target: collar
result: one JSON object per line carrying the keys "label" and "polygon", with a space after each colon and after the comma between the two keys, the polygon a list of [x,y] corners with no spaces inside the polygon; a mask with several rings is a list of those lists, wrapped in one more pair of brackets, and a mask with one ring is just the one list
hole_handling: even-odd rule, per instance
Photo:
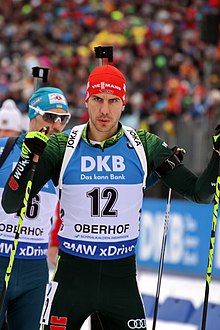
{"label": "collar", "polygon": [[107,139],[102,141],[98,144],[98,143],[94,145],[95,144],[91,144],[89,139],[88,136],[89,123],[87,123],[87,124],[83,131],[82,135],[82,139],[89,145],[94,147],[99,147],[102,149],[109,147],[116,143],[124,134],[124,132],[122,128],[122,124],[119,122],[118,126],[118,130],[116,134],[113,136]]}

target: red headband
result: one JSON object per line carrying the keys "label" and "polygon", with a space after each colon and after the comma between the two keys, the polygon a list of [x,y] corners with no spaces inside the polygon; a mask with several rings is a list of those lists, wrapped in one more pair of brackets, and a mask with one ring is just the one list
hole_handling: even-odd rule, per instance
{"label": "red headband", "polygon": [[121,72],[118,69],[111,65],[103,65],[105,66],[100,66],[94,69],[89,76],[87,85],[87,89],[85,101],[88,101],[89,97],[94,94],[107,93],[113,94],[121,98],[124,105],[125,105],[126,101],[126,82],[125,78]]}

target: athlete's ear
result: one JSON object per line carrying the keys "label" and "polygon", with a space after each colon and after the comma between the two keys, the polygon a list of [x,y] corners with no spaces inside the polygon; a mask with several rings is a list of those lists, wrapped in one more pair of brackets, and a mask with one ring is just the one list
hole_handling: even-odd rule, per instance
{"label": "athlete's ear", "polygon": [[125,106],[126,105],[122,106],[122,111],[124,111],[125,107]]}
{"label": "athlete's ear", "polygon": [[87,109],[88,107],[88,102],[85,102],[85,105]]}

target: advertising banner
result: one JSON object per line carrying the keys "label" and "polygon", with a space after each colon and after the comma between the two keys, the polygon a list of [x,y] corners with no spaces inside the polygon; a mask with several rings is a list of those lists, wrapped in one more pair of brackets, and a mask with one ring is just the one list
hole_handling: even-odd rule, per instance
{"label": "advertising banner", "polygon": [[[172,200],[171,205],[166,244],[164,263],[164,270],[171,272],[169,273],[192,275],[202,277],[206,276],[207,268],[210,242],[211,228],[213,212],[213,204],[207,205],[196,204],[189,201],[179,200]],[[158,271],[164,227],[164,222],[166,210],[166,200],[160,199],[150,199],[144,199],[142,214],[140,222],[140,235],[137,247],[137,261],[138,267],[149,270]],[[216,279],[220,277],[220,228],[218,218],[215,239],[215,245],[213,257],[212,277]]]}

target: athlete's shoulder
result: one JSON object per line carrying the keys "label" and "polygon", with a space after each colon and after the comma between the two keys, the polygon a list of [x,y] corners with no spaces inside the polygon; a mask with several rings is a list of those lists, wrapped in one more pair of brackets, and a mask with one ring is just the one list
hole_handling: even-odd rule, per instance
{"label": "athlete's shoulder", "polygon": [[154,163],[159,165],[173,153],[173,151],[169,148],[168,144],[157,135],[142,129],[137,130],[137,132],[140,139],[143,144],[145,151],[146,154],[150,163],[153,161]]}
{"label": "athlete's shoulder", "polygon": [[48,157],[52,157],[52,154],[56,159],[57,157],[60,158],[64,154],[66,146],[68,139],[68,135],[66,132],[62,132],[60,133],[56,133],[51,135],[48,141],[47,146],[44,153],[45,154],[48,156],[48,153],[50,156]]}
{"label": "athlete's shoulder", "polygon": [[160,137],[155,134],[149,132],[143,129],[139,129],[135,132],[137,132],[137,134],[141,140],[144,145],[147,143],[150,144],[160,144],[164,143],[165,145],[165,143]]}
{"label": "athlete's shoulder", "polygon": [[57,144],[57,143],[59,144],[60,143],[64,144],[62,143],[66,144],[68,139],[69,134],[68,131],[66,131],[57,133],[51,135],[49,140],[53,143]]}

